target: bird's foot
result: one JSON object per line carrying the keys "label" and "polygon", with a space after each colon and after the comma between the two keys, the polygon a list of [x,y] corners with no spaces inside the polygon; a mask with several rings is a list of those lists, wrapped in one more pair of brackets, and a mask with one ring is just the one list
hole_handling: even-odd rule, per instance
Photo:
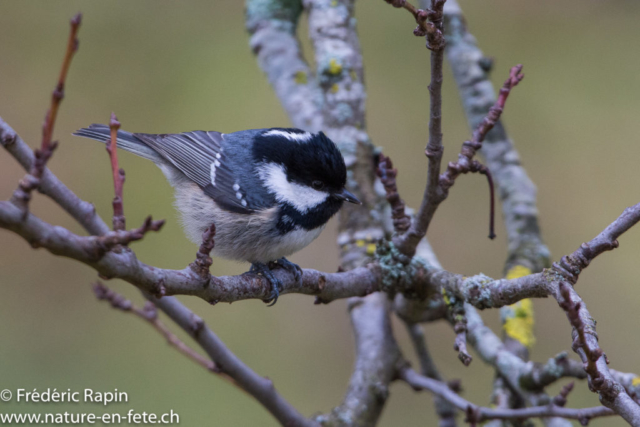
{"label": "bird's foot", "polygon": [[268,280],[272,287],[272,291],[269,297],[265,302],[268,303],[269,307],[274,305],[277,301],[279,294],[282,289],[282,284],[279,279],[276,278],[267,264],[257,262],[252,264],[249,272],[264,276]]}
{"label": "bird's foot", "polygon": [[302,284],[302,270],[300,266],[287,260],[287,259],[283,257],[279,259],[270,263],[270,268],[278,267],[278,266],[292,273],[294,276],[296,282],[300,287]]}

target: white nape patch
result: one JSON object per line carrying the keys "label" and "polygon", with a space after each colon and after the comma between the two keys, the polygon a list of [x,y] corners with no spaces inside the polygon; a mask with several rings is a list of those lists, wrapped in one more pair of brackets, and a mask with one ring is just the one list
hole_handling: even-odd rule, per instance
{"label": "white nape patch", "polygon": [[215,185],[216,172],[216,164],[214,163],[212,163],[210,167],[210,174],[211,184],[214,185]]}
{"label": "white nape patch", "polygon": [[299,212],[304,213],[322,203],[329,197],[328,193],[316,190],[310,187],[287,181],[286,173],[283,166],[275,163],[263,163],[258,168],[258,173],[260,178],[268,189],[273,193],[278,201],[288,203],[298,210]]}
{"label": "white nape patch", "polygon": [[281,136],[291,141],[296,142],[308,142],[313,136],[310,132],[299,133],[289,132],[281,130],[271,130],[263,134],[263,136]]}

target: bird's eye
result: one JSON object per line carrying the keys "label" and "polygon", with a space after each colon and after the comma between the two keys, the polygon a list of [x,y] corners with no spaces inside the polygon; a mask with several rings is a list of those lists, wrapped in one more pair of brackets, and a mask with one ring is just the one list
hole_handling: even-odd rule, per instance
{"label": "bird's eye", "polygon": [[324,186],[323,182],[319,181],[320,180],[316,180],[312,182],[312,187],[316,190],[321,190]]}

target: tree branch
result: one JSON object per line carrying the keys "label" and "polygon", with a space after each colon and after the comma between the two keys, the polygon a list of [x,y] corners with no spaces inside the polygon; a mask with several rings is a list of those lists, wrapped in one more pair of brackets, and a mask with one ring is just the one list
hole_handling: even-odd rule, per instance
{"label": "tree branch", "polygon": [[108,301],[113,308],[126,313],[130,313],[147,322],[166,339],[168,343],[181,353],[210,372],[219,374],[226,379],[234,383],[233,379],[223,374],[213,361],[207,359],[202,356],[189,347],[174,334],[158,319],[156,306],[152,303],[148,301],[142,309],[137,307],[123,296],[113,291],[98,281],[93,286],[93,290],[98,300]]}
{"label": "tree branch", "polygon": [[[419,361],[422,375],[437,381],[443,381],[442,377],[433,360],[427,347],[422,326],[416,323],[410,324],[405,322],[407,329]],[[435,394],[434,399],[435,408],[439,418],[439,427],[456,427],[456,414],[455,407],[449,402],[441,396]]]}
{"label": "tree branch", "polygon": [[560,417],[578,420],[582,422],[599,417],[615,415],[612,410],[604,406],[578,409],[565,408],[555,405],[549,405],[518,409],[493,409],[474,405],[451,390],[445,383],[422,376],[408,367],[400,371],[400,378],[416,390],[427,390],[445,399],[458,409],[467,413],[467,422],[477,423],[492,419],[513,420],[519,420],[531,418]]}
{"label": "tree branch", "polygon": [[399,195],[396,182],[397,170],[393,168],[393,164],[390,158],[380,154],[376,173],[380,179],[385,189],[386,198],[391,208],[391,216],[395,232],[400,234],[407,231],[411,224],[411,218],[405,212],[405,204]]}
{"label": "tree branch", "polygon": [[607,366],[609,362],[599,345],[595,327],[595,321],[588,312],[584,303],[568,282],[560,282],[559,291],[555,296],[559,304],[565,311],[570,322],[573,327],[573,349],[582,359],[584,368],[589,377],[589,385],[591,390],[598,393],[601,403],[612,409],[621,416],[631,425],[635,427],[640,426],[640,405],[632,399],[622,385],[618,383],[609,371]]}
{"label": "tree branch", "polygon": [[375,424],[380,415],[389,393],[389,384],[395,376],[398,364],[402,360],[400,352],[391,330],[391,322],[389,316],[390,303],[387,296],[382,293],[377,293],[364,298],[356,298],[349,301],[349,309],[356,342],[356,362],[343,403],[329,414],[316,417],[319,423],[335,422],[339,425],[356,426],[371,426]]}
{"label": "tree branch", "polygon": [[236,383],[240,387],[256,399],[284,426],[309,427],[319,427],[317,423],[304,417],[279,394],[270,379],[258,375],[233,354],[206,324],[202,319],[197,316],[173,297],[164,297],[159,299],[151,295],[147,295],[148,299],[168,316],[196,341],[215,363],[222,373],[232,378]]}
{"label": "tree branch", "polygon": [[39,187],[47,163],[57,146],[57,142],[52,142],[52,137],[56,118],[60,103],[64,97],[64,88],[67,74],[72,58],[78,47],[77,33],[81,22],[82,15],[79,12],[70,22],[70,31],[66,50],[57,84],[52,94],[51,103],[50,107],[46,114],[42,128],[42,139],[40,148],[33,151],[33,160],[30,166],[29,171],[19,183],[18,188],[13,192],[12,202],[23,210],[25,216],[28,211],[28,205],[31,198],[31,194],[33,190]]}
{"label": "tree branch", "polygon": [[398,248],[400,252],[407,256],[412,257],[419,242],[426,234],[430,222],[442,198],[439,186],[439,178],[443,151],[441,122],[442,98],[441,91],[443,79],[444,38],[443,29],[443,8],[446,0],[432,0],[428,17],[431,24],[430,31],[426,34],[427,46],[431,51],[431,82],[429,86],[430,102],[429,135],[425,151],[429,163],[428,168],[427,181],[421,205],[408,232],[393,241]]}
{"label": "tree branch", "polygon": [[110,140],[105,146],[110,158],[113,178],[114,190],[115,195],[112,203],[113,207],[113,229],[117,231],[126,229],[126,225],[123,206],[123,186],[125,178],[125,173],[123,169],[119,168],[117,149],[117,133],[120,127],[120,123],[114,113],[112,112],[109,124],[111,134],[110,136]]}
{"label": "tree branch", "polygon": [[259,67],[265,72],[282,105],[287,112],[294,126],[313,132],[323,130],[323,117],[317,102],[322,98],[318,84],[302,54],[300,44],[295,34],[302,7],[300,0],[247,0],[246,5],[246,27],[250,34],[250,47],[257,58]]}

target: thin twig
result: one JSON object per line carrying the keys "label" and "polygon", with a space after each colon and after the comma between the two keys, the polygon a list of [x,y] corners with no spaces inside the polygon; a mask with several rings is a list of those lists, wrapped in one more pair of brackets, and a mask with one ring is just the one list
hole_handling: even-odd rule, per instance
{"label": "thin twig", "polygon": [[167,342],[184,355],[207,370],[217,374],[235,384],[234,380],[219,369],[214,362],[204,357],[188,346],[183,342],[174,334],[158,319],[156,307],[148,300],[143,308],[136,307],[131,301],[126,299],[123,295],[117,293],[98,281],[93,286],[93,290],[98,300],[104,300],[110,303],[112,307],[124,312],[133,314],[146,321],[153,326],[156,331],[166,338]]}
{"label": "thin twig", "polygon": [[209,280],[211,276],[209,270],[213,262],[210,254],[214,247],[216,241],[214,241],[216,230],[215,224],[211,224],[211,226],[205,230],[202,236],[202,242],[196,255],[196,260],[190,264],[190,268],[197,274],[204,279]]}
{"label": "thin twig", "polygon": [[43,126],[42,150],[46,151],[50,146],[59,105],[64,96],[64,91],[67,74],[70,66],[71,60],[78,48],[79,44],[77,37],[78,30],[81,23],[82,15],[79,13],[71,19],[70,24],[71,28],[67,44],[67,48],[56,87],[52,94],[51,106],[46,116]]}
{"label": "thin twig", "polygon": [[128,230],[120,230],[108,232],[94,238],[87,238],[96,242],[97,258],[104,256],[109,251],[118,246],[126,246],[133,242],[141,240],[148,232],[153,231],[157,232],[161,230],[165,222],[164,220],[153,220],[151,216],[148,216],[139,228]]}
{"label": "thin twig", "polygon": [[71,60],[78,48],[79,42],[77,38],[77,34],[81,21],[82,15],[79,13],[70,20],[70,31],[66,51],[56,86],[52,94],[50,107],[46,114],[42,127],[42,137],[40,149],[34,149],[34,159],[29,170],[29,173],[20,180],[18,188],[14,192],[12,198],[12,202],[21,208],[26,216],[32,191],[40,186],[41,179],[46,167],[48,161],[57,147],[57,142],[52,142],[52,136],[59,106],[64,96],[64,88],[67,74],[70,66]]}
{"label": "thin twig", "polygon": [[384,0],[389,4],[397,8],[403,8],[413,15],[415,20],[418,25],[414,31],[414,35],[417,36],[423,37],[427,35],[429,31],[427,19],[430,11],[419,9],[406,0]]}
{"label": "thin twig", "polygon": [[[487,168],[473,158],[481,147],[486,134],[493,128],[499,119],[511,89],[519,83],[524,76],[521,72],[523,66],[517,65],[510,70],[510,75],[501,89],[500,94],[496,102],[482,122],[476,129],[473,134],[472,140],[464,142],[457,161],[449,163],[445,172],[440,175],[437,180],[429,178],[422,204],[411,228],[402,238],[398,239],[396,244],[405,255],[413,255],[418,241],[425,235],[430,222],[439,204],[446,199],[449,190],[454,183],[456,178],[461,174],[471,172],[479,172],[486,175],[490,185],[492,205],[493,207],[493,188],[491,176]],[[431,166],[436,161],[438,170],[442,154],[434,150],[427,150],[430,157],[429,175],[434,170]],[[496,237],[493,228],[494,209],[491,209],[490,238]]]}
{"label": "thin twig", "polygon": [[407,231],[411,224],[411,218],[405,212],[405,204],[398,192],[396,178],[398,171],[393,168],[393,163],[389,157],[380,154],[378,166],[376,173],[380,178],[381,182],[385,188],[386,198],[389,203],[392,212],[391,216],[393,221],[394,230],[398,233],[403,233]]}
{"label": "thin twig", "polygon": [[113,178],[114,190],[115,195],[112,203],[113,207],[113,229],[116,231],[126,229],[126,221],[124,216],[123,203],[123,186],[125,178],[125,172],[119,166],[117,151],[117,133],[120,127],[120,123],[117,119],[116,115],[112,112],[109,124],[111,134],[110,141],[105,145],[110,158]]}
{"label": "thin twig", "polygon": [[[422,327],[420,324],[404,322],[412,342],[420,364],[422,374],[427,377],[439,381],[444,381],[432,358],[427,346]],[[456,427],[456,411],[452,404],[440,396],[435,395],[434,398],[434,405],[439,418],[439,427]]]}
{"label": "thin twig", "polygon": [[409,230],[401,237],[394,239],[394,243],[404,255],[412,257],[419,242],[426,234],[429,224],[442,197],[439,186],[439,178],[443,153],[442,132],[442,96],[441,92],[443,79],[444,40],[443,29],[443,14],[444,0],[432,0],[429,16],[429,30],[426,35],[427,41],[427,46],[431,51],[431,82],[429,86],[430,99],[429,134],[425,154],[428,159],[428,170],[427,183],[420,208]]}
{"label": "thin twig", "polygon": [[460,174],[470,172],[480,172],[482,169],[478,163],[474,163],[473,159],[477,152],[482,148],[482,144],[487,133],[493,128],[500,118],[510,91],[514,87],[523,79],[524,75],[521,73],[522,65],[518,65],[511,68],[509,77],[505,82],[500,91],[500,95],[483,120],[473,133],[472,140],[464,142],[456,162],[450,162],[446,170],[440,177],[440,185],[446,193],[453,185],[456,179]]}
{"label": "thin twig", "polygon": [[416,390],[427,390],[445,399],[457,408],[467,414],[467,421],[477,423],[491,419],[514,420],[531,418],[558,417],[578,420],[584,422],[594,418],[616,415],[611,409],[603,406],[577,409],[565,408],[555,405],[549,405],[518,409],[495,409],[477,406],[463,398],[449,388],[445,383],[422,376],[410,368],[403,368],[399,373],[400,378]]}

